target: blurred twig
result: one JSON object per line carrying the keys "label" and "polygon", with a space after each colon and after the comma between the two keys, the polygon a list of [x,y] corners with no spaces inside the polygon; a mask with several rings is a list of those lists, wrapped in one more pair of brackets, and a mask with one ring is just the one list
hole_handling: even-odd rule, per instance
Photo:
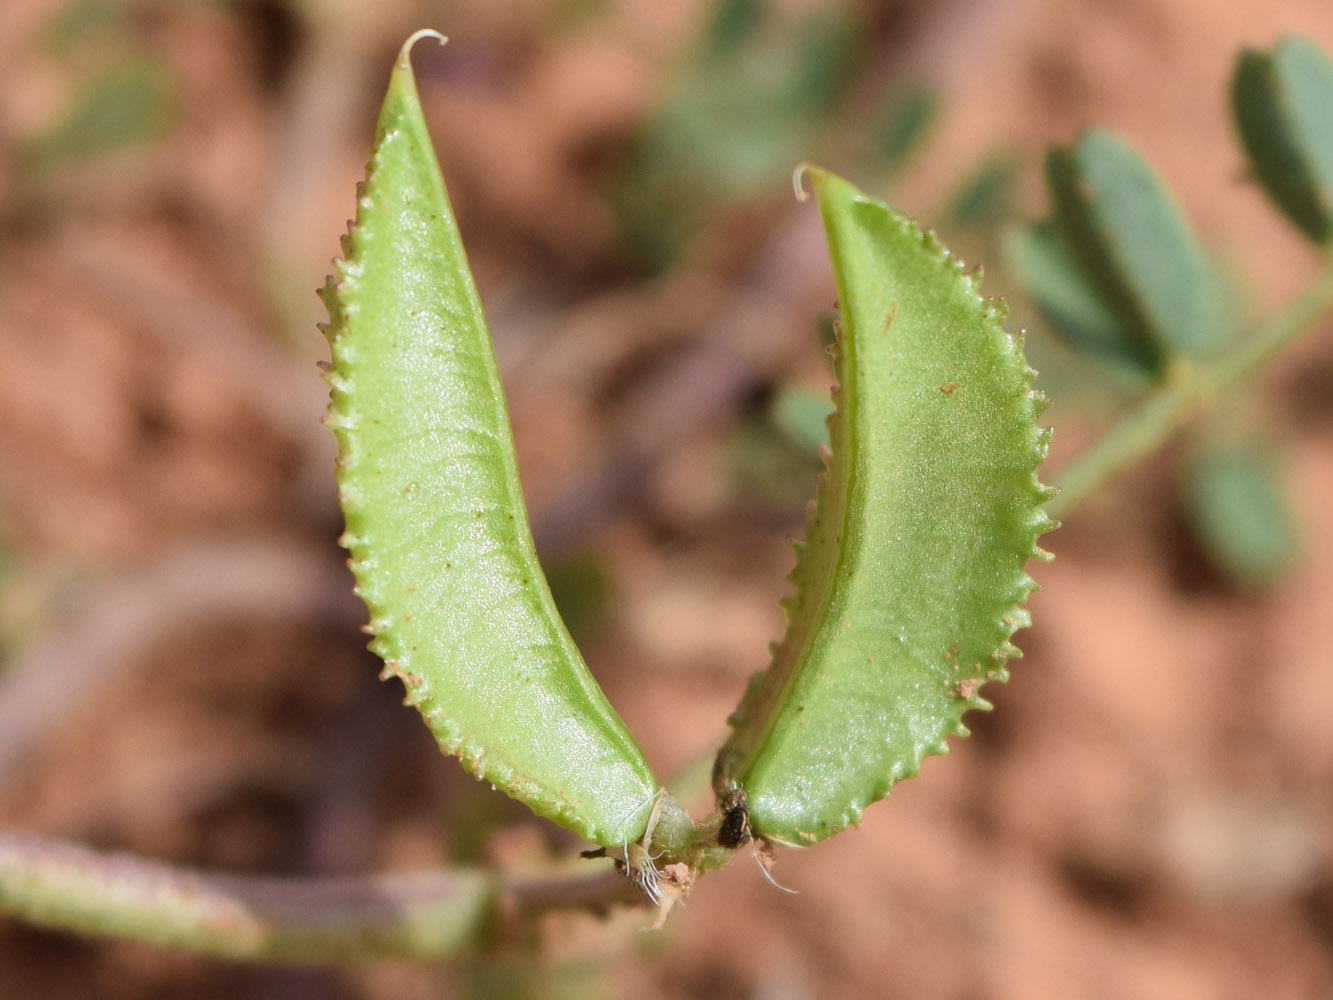
{"label": "blurred twig", "polygon": [[237,309],[197,283],[187,282],[177,273],[103,235],[82,230],[52,247],[51,256],[71,267],[76,285],[87,287],[166,348],[205,360],[213,370],[228,378],[277,432],[299,446],[303,456],[325,476],[334,451],[332,436],[319,424],[326,406],[326,387],[314,374],[276,346],[271,336]]}
{"label": "blurred twig", "polygon": [[589,908],[600,912],[615,902],[634,900],[632,883],[613,872],[547,879],[515,878],[468,870],[414,872],[363,878],[301,880],[209,874],[66,843],[0,833],[0,911],[45,927],[131,940],[237,960],[329,962],[380,957],[442,958],[474,945],[492,920],[528,920],[549,909]]}
{"label": "blurred twig", "polygon": [[118,670],[133,668],[135,655],[167,631],[190,619],[233,616],[360,620],[361,612],[335,562],[325,554],[270,538],[201,544],[178,549],[136,571],[106,580],[88,595],[80,612],[63,630],[20,653],[7,670],[0,688],[0,783],[4,782],[34,744],[61,718],[73,715],[112,682]]}

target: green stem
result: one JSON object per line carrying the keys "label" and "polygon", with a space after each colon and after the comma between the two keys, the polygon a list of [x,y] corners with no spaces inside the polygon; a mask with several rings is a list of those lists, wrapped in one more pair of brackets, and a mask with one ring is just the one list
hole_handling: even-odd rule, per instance
{"label": "green stem", "polygon": [[[476,870],[440,870],[355,878],[315,879],[262,877],[208,873],[69,843],[0,832],[0,914],[41,926],[85,935],[124,939],[233,960],[326,963],[382,957],[440,959],[479,945],[500,922],[509,928],[549,910],[590,909],[599,912],[614,904],[644,903],[647,898],[623,875],[590,865],[572,874],[517,878]],[[713,843],[715,822],[693,823],[670,797],[666,801],[654,846],[687,858],[700,871],[723,866],[734,853]],[[706,787],[706,769],[689,769],[685,787]]]}
{"label": "green stem", "polygon": [[613,902],[635,900],[637,891],[626,878],[605,870],[574,877],[520,880],[469,870],[419,872],[363,878],[308,880],[209,874],[74,845],[13,834],[0,834],[0,913],[49,928],[136,941],[235,960],[330,962],[391,956],[430,959],[451,956],[479,943],[494,918],[517,921],[551,909],[604,908]]}
{"label": "green stem", "polygon": [[1169,368],[1163,379],[1095,443],[1061,470],[1054,481],[1061,491],[1045,508],[1056,520],[1067,516],[1087,495],[1139,459],[1152,452],[1225,389],[1256,371],[1333,307],[1333,266],[1324,271],[1300,294],[1239,339],[1219,357],[1196,368],[1181,361]]}

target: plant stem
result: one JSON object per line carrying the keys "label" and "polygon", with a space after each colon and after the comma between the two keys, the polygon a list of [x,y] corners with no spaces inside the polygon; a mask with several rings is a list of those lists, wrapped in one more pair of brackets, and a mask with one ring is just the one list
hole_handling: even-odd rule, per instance
{"label": "plant stem", "polygon": [[1224,390],[1261,367],[1333,307],[1333,267],[1328,267],[1300,294],[1240,338],[1220,356],[1198,367],[1179,361],[1168,370],[1162,380],[1097,441],[1060,471],[1054,480],[1061,492],[1046,505],[1047,512],[1057,520],[1068,515],[1088,494],[1138,460],[1155,450],[1190,418]]}
{"label": "plant stem", "polygon": [[65,843],[12,834],[0,834],[0,912],[40,926],[78,933],[138,941],[227,959],[310,962],[330,962],[379,957],[442,958],[476,945],[493,919],[518,920],[552,909],[604,908],[612,903],[634,899],[637,891],[623,876],[603,871],[575,877],[518,880],[472,870],[414,872],[365,878],[289,879],[209,874]]}

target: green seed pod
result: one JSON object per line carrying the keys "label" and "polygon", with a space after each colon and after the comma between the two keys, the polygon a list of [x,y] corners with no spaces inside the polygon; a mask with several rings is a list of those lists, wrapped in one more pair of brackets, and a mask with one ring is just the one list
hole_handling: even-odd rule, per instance
{"label": "green seed pod", "polygon": [[371,648],[386,661],[385,673],[399,677],[445,752],[459,757],[468,771],[585,838],[604,845],[620,845],[642,836],[657,785],[641,752],[592,677],[556,611],[536,556],[521,491],[505,401],[486,324],[423,117],[408,57],[420,31],[402,47],[380,116],[372,158],[337,273],[322,292],[332,319],[326,331],[332,347],[330,426],[338,439],[339,491],[357,589],[370,610]]}
{"label": "green seed pod", "polygon": [[1035,470],[1047,451],[1048,434],[1034,422],[1042,406],[1017,338],[1003,331],[1001,305],[981,298],[974,277],[931,236],[830,173],[808,170],[827,232],[842,312],[836,360],[836,408],[829,420],[831,448],[793,578],[795,594],[785,602],[789,626],[768,670],[751,683],[713,773],[720,799],[737,787],[748,795],[748,822],[756,838],[796,845],[813,844],[858,821],[866,805],[885,796],[896,781],[916,774],[925,755],[945,752],[948,735],[966,733],[960,719],[967,709],[988,707],[977,693],[983,682],[1005,678],[1004,660],[1018,652],[1008,640],[1029,619],[1021,604],[1036,586],[1024,569],[1029,558],[1044,556],[1035,540],[1053,525],[1039,507],[1052,494],[1038,482]]}

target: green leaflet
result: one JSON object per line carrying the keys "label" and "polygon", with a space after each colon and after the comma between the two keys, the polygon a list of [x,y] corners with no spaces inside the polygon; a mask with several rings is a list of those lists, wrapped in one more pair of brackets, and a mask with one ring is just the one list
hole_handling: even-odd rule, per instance
{"label": "green leaflet", "polygon": [[1074,349],[1107,358],[1132,371],[1152,372],[1160,362],[1156,350],[1143,342],[1083,274],[1050,223],[1035,223],[1015,229],[1007,244],[1010,260],[1040,310]]}
{"label": "green leaflet", "polygon": [[1196,446],[1185,467],[1184,496],[1186,511],[1198,542],[1217,568],[1239,586],[1261,587],[1275,582],[1297,562],[1301,550],[1298,520],[1287,495],[1273,448],[1259,439],[1222,437]]}
{"label": "green leaflet", "polygon": [[459,756],[467,770],[585,838],[609,847],[641,836],[657,785],[639,749],[593,679],[559,618],[535,554],[519,483],[507,410],[487,328],[424,120],[408,56],[419,31],[401,49],[379,119],[373,155],[336,276],[321,292],[332,317],[327,332],[332,348],[330,426],[339,441],[339,494],[348,527],[342,540],[371,617],[372,649],[386,661],[385,673],[398,675],[445,752]]}
{"label": "green leaflet", "polygon": [[1258,180],[1274,203],[1317,244],[1328,244],[1333,238],[1333,82],[1333,63],[1317,45],[1297,35],[1281,39],[1271,54],[1246,50],[1238,61],[1232,83],[1232,107],[1239,134]]}
{"label": "green leaflet", "polygon": [[1205,354],[1219,343],[1226,328],[1218,280],[1199,242],[1170,192],[1133,148],[1110,132],[1095,129],[1085,132],[1072,148],[1052,147],[1047,156],[1046,173],[1053,206],[1053,224],[1085,276],[1119,313],[1137,340],[1139,353],[1162,360],[1171,353]]}
{"label": "green leaflet", "polygon": [[1018,160],[1007,152],[998,151],[989,154],[969,172],[948,196],[946,214],[949,226],[956,229],[997,230],[1003,220],[1014,213],[1015,190],[1019,169]]}
{"label": "green leaflet", "polygon": [[926,142],[932,129],[938,122],[943,97],[938,90],[925,83],[913,82],[892,92],[879,112],[881,119],[874,131],[876,135],[876,151],[889,173],[898,173]]}
{"label": "green leaflet", "polygon": [[719,756],[714,779],[719,793],[738,785],[747,792],[755,835],[796,846],[815,843],[858,821],[866,805],[885,796],[896,781],[916,774],[925,755],[945,752],[948,735],[966,733],[960,719],[967,709],[988,707],[977,692],[984,681],[1005,679],[1012,633],[1030,621],[1021,604],[1036,586],[1024,569],[1040,534],[1053,526],[1038,506],[1052,494],[1035,477],[1050,435],[1034,423],[1043,401],[1033,390],[1019,341],[1002,329],[1002,309],[978,295],[977,281],[928,234],[830,173],[812,168],[810,175],[825,225],[840,296],[843,323],[836,358],[838,407],[829,422],[832,450],[794,574],[795,594],[785,602],[789,624],[768,671],[755,678],[732,722],[734,731]]}

